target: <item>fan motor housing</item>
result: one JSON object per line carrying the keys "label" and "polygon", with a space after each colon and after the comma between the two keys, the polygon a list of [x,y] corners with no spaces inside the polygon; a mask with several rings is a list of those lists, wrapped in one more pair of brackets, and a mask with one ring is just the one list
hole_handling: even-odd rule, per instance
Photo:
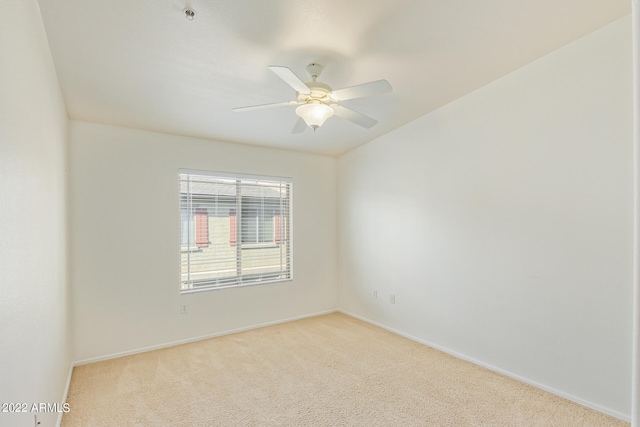
{"label": "fan motor housing", "polygon": [[309,88],[311,93],[305,94],[297,92],[297,98],[299,102],[319,101],[323,103],[327,103],[331,101],[329,95],[333,89],[330,86],[321,82],[314,81],[305,83]]}

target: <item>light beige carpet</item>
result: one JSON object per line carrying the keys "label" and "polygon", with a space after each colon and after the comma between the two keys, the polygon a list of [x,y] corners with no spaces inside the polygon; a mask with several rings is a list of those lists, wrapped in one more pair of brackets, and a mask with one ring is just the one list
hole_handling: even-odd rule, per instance
{"label": "light beige carpet", "polygon": [[624,426],[629,424],[584,407],[344,315],[336,313],[77,367],[73,371],[68,398],[71,411],[64,415],[62,426],[440,426]]}

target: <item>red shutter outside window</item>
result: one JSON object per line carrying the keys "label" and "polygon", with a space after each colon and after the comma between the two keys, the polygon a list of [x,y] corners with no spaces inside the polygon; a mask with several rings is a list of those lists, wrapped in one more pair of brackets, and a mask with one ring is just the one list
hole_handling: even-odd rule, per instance
{"label": "red shutter outside window", "polygon": [[208,226],[208,214],[206,208],[197,208],[195,212],[195,245],[199,248],[207,247],[209,245]]}
{"label": "red shutter outside window", "polygon": [[236,236],[236,210],[234,209],[230,209],[229,215],[230,221],[230,245],[234,247],[237,243]]}

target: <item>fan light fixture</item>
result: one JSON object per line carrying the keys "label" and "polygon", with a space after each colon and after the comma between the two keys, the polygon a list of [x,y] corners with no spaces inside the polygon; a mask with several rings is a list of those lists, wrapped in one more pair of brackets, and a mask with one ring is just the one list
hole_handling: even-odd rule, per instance
{"label": "fan light fixture", "polygon": [[329,106],[325,104],[317,102],[311,102],[298,106],[296,109],[296,114],[304,120],[307,125],[315,130],[319,127],[329,118],[334,115],[334,110]]}

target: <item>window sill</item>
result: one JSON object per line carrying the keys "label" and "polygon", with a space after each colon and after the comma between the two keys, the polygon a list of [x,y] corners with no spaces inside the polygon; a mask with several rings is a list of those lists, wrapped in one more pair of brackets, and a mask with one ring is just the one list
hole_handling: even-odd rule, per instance
{"label": "window sill", "polygon": [[187,286],[180,288],[180,295],[210,291],[234,288],[249,287],[260,285],[265,285],[286,282],[293,282],[293,277],[291,276],[289,277],[280,279],[259,281],[255,281],[243,283],[235,283],[223,285],[206,285],[200,286],[196,285],[191,287]]}

